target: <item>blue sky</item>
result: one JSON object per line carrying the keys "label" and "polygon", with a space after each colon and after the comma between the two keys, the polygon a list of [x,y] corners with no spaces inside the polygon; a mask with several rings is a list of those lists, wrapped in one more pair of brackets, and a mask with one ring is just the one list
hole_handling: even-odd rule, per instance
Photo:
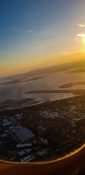
{"label": "blue sky", "polygon": [[[18,64],[22,62],[22,66],[24,63],[24,68],[26,67],[27,70],[27,64],[25,67],[25,63],[30,65],[31,68],[33,63],[33,62],[38,64],[40,61],[42,65],[42,60],[46,59],[46,57],[53,56],[62,53],[68,53],[70,49],[71,50],[75,51],[79,48],[79,43],[78,46],[72,41],[76,40],[76,35],[81,32],[81,27],[83,31],[85,29],[84,28],[77,25],[80,24],[84,25],[85,21],[85,1],[83,0],[0,0],[0,59],[1,65],[5,69],[6,65],[11,64],[13,67],[14,63],[18,62]],[[12,70],[8,71],[8,68],[7,71],[9,72]],[[2,72],[4,72],[3,69]]]}

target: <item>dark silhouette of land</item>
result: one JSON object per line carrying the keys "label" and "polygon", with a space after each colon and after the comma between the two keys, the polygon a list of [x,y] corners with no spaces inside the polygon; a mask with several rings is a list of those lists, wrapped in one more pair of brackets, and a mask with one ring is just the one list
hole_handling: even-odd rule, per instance
{"label": "dark silhouette of land", "polygon": [[29,91],[25,93],[27,94],[31,94],[32,92],[32,94],[45,93],[71,93],[79,95],[85,94],[85,89],[72,89],[68,90],[70,89],[66,90],[56,89],[58,90],[41,90]]}
{"label": "dark silhouette of land", "polygon": [[30,163],[20,163],[6,162],[0,161],[0,174],[4,175],[8,175],[10,174],[14,175],[16,174],[25,175],[29,174],[30,175],[44,175],[42,174],[47,175],[78,175],[79,174],[84,175],[85,173],[85,169],[84,171],[85,165],[85,145],[83,145],[80,149],[73,153],[69,155],[58,160],[54,159],[56,160],[44,162]]}

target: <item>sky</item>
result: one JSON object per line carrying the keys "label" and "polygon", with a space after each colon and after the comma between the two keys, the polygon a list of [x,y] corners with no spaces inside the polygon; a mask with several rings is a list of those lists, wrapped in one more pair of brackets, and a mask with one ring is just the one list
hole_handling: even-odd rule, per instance
{"label": "sky", "polygon": [[[0,76],[10,75],[28,71],[42,67],[48,66],[64,62],[66,54],[67,55],[78,53],[85,53],[85,0],[0,0]],[[71,60],[69,56],[67,61]]]}

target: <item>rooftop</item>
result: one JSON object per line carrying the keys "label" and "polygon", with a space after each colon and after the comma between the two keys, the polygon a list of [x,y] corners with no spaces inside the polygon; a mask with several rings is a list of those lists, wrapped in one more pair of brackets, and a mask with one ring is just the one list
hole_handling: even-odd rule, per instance
{"label": "rooftop", "polygon": [[24,127],[20,128],[19,130],[19,128],[15,130],[15,135],[18,140],[22,143],[32,138],[33,136],[34,138],[34,135],[32,131],[27,128],[22,128]]}

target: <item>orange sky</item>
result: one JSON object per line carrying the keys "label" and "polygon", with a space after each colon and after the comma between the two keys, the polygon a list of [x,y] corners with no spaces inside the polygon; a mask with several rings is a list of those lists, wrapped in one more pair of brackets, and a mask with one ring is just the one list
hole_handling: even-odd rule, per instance
{"label": "orange sky", "polygon": [[25,64],[23,61],[23,59],[17,61],[17,66],[16,64],[16,60],[15,62],[9,61],[11,62],[5,62],[1,64],[0,65],[0,74],[1,76],[5,76],[6,74],[6,76],[15,74],[22,73],[37,69],[45,67],[47,67],[51,66],[65,63],[70,62],[71,62],[84,59],[85,57],[84,53],[72,53],[74,54],[70,53],[72,54],[67,53],[63,53],[63,54],[56,56],[51,56],[45,59],[44,57],[44,60],[41,56],[41,59],[39,58],[38,62],[37,62],[33,60],[34,61],[30,63],[28,60]]}

